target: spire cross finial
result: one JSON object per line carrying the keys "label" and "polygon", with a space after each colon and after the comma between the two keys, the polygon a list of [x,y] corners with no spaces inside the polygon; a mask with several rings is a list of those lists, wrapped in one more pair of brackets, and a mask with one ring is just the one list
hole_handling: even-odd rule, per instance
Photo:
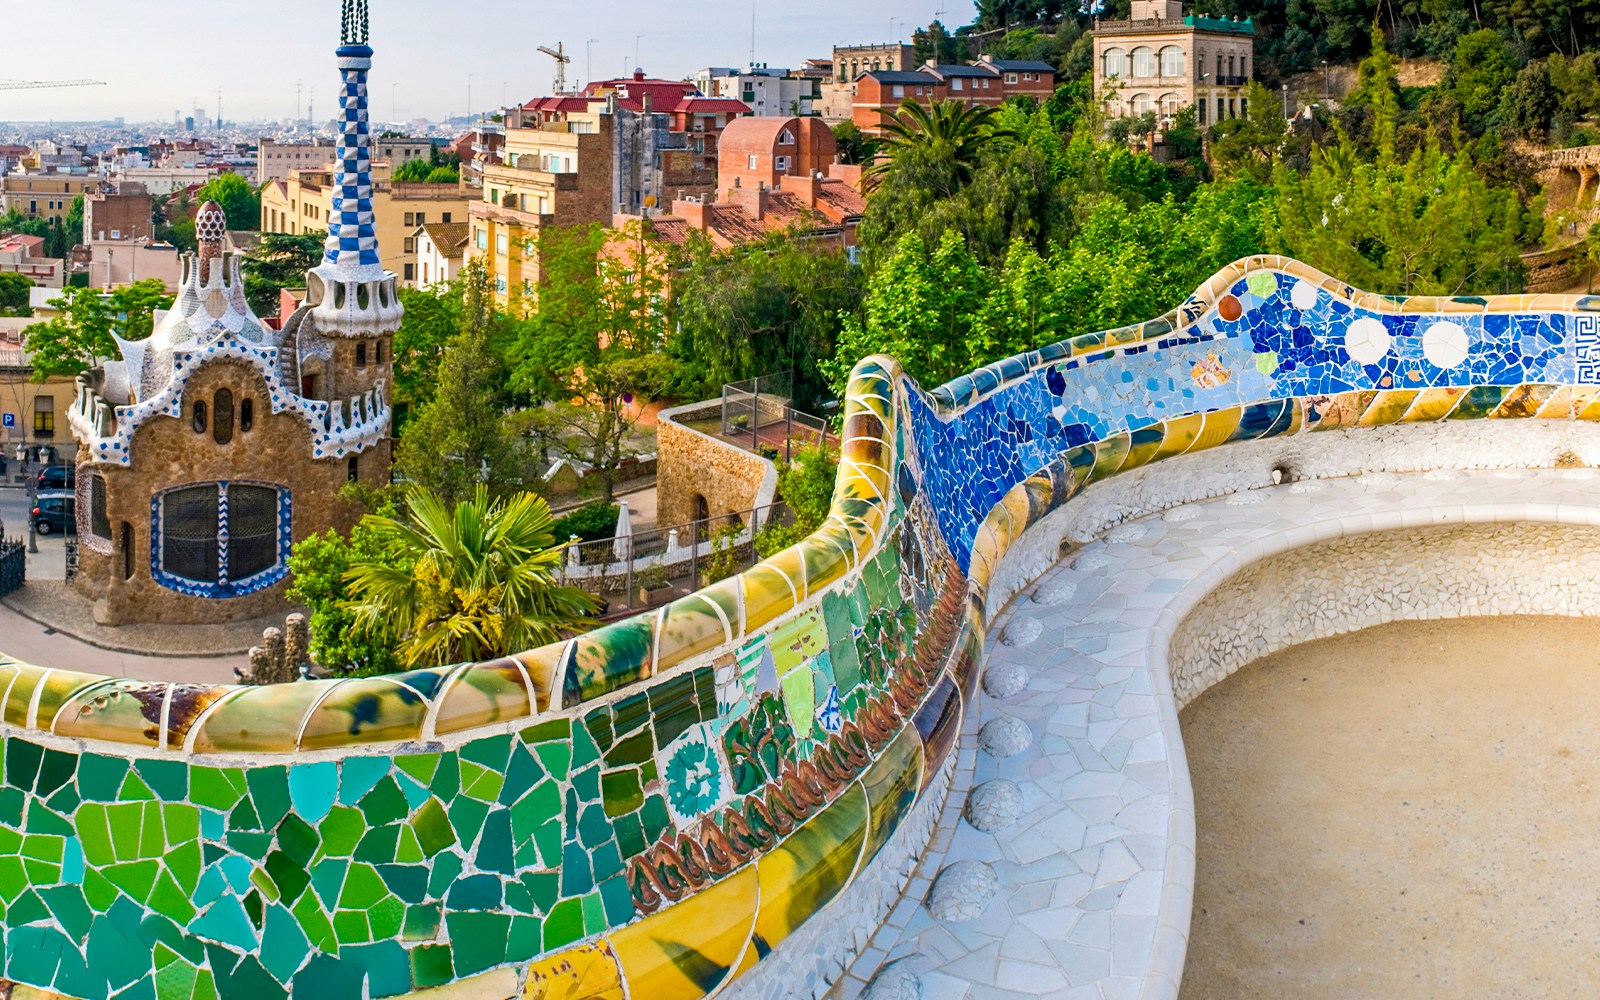
{"label": "spire cross finial", "polygon": [[342,30],[341,45],[365,45],[369,42],[368,4],[367,0],[343,0],[342,13]]}

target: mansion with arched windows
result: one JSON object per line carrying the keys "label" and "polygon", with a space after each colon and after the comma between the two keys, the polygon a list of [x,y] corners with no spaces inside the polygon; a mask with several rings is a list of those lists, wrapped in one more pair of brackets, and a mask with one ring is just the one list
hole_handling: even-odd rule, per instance
{"label": "mansion with arched windows", "polygon": [[1129,21],[1098,21],[1094,28],[1094,88],[1109,117],[1139,116],[1152,111],[1163,124],[1184,107],[1194,104],[1201,126],[1246,113],[1246,87],[1250,81],[1255,28],[1251,21],[1183,14],[1181,0],[1133,0]]}

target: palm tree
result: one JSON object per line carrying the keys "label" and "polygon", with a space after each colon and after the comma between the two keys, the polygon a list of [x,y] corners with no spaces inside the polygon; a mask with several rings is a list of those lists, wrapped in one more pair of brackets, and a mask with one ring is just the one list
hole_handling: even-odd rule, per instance
{"label": "palm tree", "polygon": [[449,506],[438,493],[417,487],[406,494],[409,519],[369,514],[362,519],[377,534],[387,558],[355,564],[346,574],[352,598],[347,604],[365,629],[381,628],[401,638],[396,653],[407,666],[419,667],[490,658],[557,641],[564,632],[588,628],[600,602],[580,589],[555,583],[565,547],[555,544],[549,507],[541,497],[525,492],[491,502],[486,486],[479,484],[472,499]]}
{"label": "palm tree", "polygon": [[913,157],[925,157],[949,179],[942,195],[948,197],[970,182],[984,146],[994,139],[1015,137],[1010,130],[993,128],[991,121],[996,112],[995,107],[966,104],[957,100],[944,100],[926,106],[908,97],[894,113],[880,112],[885,118],[879,150],[883,155],[866,171],[869,176],[881,176],[896,164]]}

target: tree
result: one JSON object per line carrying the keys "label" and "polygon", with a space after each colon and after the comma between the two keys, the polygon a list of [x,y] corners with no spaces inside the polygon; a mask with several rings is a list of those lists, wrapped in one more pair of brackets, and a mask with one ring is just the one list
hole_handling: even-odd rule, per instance
{"label": "tree", "polygon": [[42,382],[55,375],[73,376],[89,369],[101,359],[117,359],[121,357],[112,333],[126,340],[141,340],[151,336],[154,312],[169,307],[173,300],[160,279],[147,279],[107,292],[96,289],[70,286],[48,304],[60,314],[44,322],[30,325],[24,331],[33,369],[32,381]]}
{"label": "tree", "polygon": [[232,173],[224,173],[209,181],[196,192],[194,199],[202,205],[207,201],[214,201],[223,209],[230,229],[252,231],[259,230],[261,209],[259,194],[239,175]]}
{"label": "tree", "polygon": [[1504,41],[1496,31],[1486,28],[1462,37],[1457,44],[1444,85],[1461,104],[1463,124],[1471,135],[1480,135],[1494,124],[1503,94],[1518,74]]}
{"label": "tree", "polygon": [[1218,174],[1224,177],[1248,176],[1263,183],[1270,181],[1287,133],[1287,124],[1272,93],[1259,83],[1252,80],[1247,90],[1247,113],[1241,117],[1221,120],[1213,126],[1211,154]]}
{"label": "tree", "polygon": [[24,275],[14,272],[0,272],[0,315],[19,316],[30,316],[30,291],[34,286],[32,281]]}
{"label": "tree", "polygon": [[931,60],[938,64],[957,64],[965,62],[969,56],[965,39],[952,36],[940,20],[935,19],[927,28],[914,29],[912,37],[913,55],[916,64],[921,65]]}
{"label": "tree", "polygon": [[880,148],[887,158],[874,164],[869,173],[874,176],[887,173],[903,158],[914,158],[933,168],[925,176],[934,183],[933,194],[937,197],[949,197],[970,181],[986,144],[1008,133],[990,128],[995,108],[952,100],[939,101],[928,107],[908,97],[893,114],[886,114]]}
{"label": "tree", "polygon": [[818,529],[830,514],[837,476],[839,457],[837,451],[822,444],[796,450],[790,459],[779,466],[777,489],[790,515],[789,524],[770,522],[755,537],[754,544],[758,554],[767,558],[800,541]]}
{"label": "tree", "polygon": [[512,399],[508,390],[509,373],[496,344],[511,322],[494,311],[488,275],[480,260],[472,261],[461,273],[462,300],[456,329],[444,347],[439,364],[436,391],[408,423],[396,451],[396,465],[401,476],[438,494],[448,504],[469,498],[478,486],[486,484],[497,497],[521,489],[529,472],[527,458],[506,416]]}
{"label": "tree", "polygon": [[[357,522],[347,537],[333,530],[311,535],[296,543],[288,560],[291,582],[286,594],[288,599],[308,607],[312,659],[336,674],[379,674],[391,672],[400,666],[394,652],[395,638],[382,621],[366,627],[349,605],[351,596],[348,574],[353,565],[383,561],[390,556],[379,534],[369,522]],[[392,503],[384,503],[377,513],[392,517],[396,510]]]}
{"label": "tree", "polygon": [[524,325],[515,353],[514,385],[545,404],[521,416],[524,426],[593,468],[604,499],[611,500],[620,464],[636,451],[631,441],[642,403],[659,397],[681,374],[678,362],[664,353],[668,327],[668,306],[664,276],[666,262],[659,247],[646,240],[641,223],[633,223],[610,241],[599,227],[540,230],[537,249],[542,272],[535,312]]}
{"label": "tree", "polygon": [[278,314],[281,289],[304,286],[306,273],[320,263],[325,247],[326,231],[312,231],[301,234],[263,233],[260,242],[243,256],[241,263],[247,300],[258,315],[273,316]]}
{"label": "tree", "polygon": [[406,494],[407,517],[369,513],[362,520],[384,552],[380,558],[355,561],[347,575],[351,598],[347,605],[361,628],[387,630],[400,638],[395,653],[406,666],[423,667],[493,658],[557,641],[565,634],[589,628],[600,603],[585,591],[555,583],[565,551],[551,535],[552,518],[545,500],[526,492],[495,500],[481,483],[467,499],[452,503],[434,492],[415,488]]}
{"label": "tree", "polygon": [[397,428],[402,427],[411,412],[431,401],[437,388],[441,363],[446,346],[460,326],[465,287],[477,277],[473,276],[457,277],[449,286],[434,289],[402,288],[398,292],[405,312],[401,327],[394,336],[392,373],[393,381],[392,397],[396,414]]}
{"label": "tree", "polygon": [[1454,295],[1512,291],[1521,284],[1518,242],[1523,228],[1522,210],[1513,191],[1493,188],[1479,176],[1468,153],[1447,157],[1430,137],[1402,162],[1394,156],[1392,143],[1380,146],[1376,162],[1366,163],[1347,136],[1336,145],[1314,151],[1311,168],[1305,175],[1279,166],[1276,177],[1277,207],[1270,220],[1269,238],[1279,252],[1288,253],[1363,289],[1381,293]]}
{"label": "tree", "polygon": [[1548,65],[1542,61],[1527,64],[1517,75],[1514,81],[1503,93],[1498,112],[1498,118],[1504,130],[1511,135],[1528,139],[1535,142],[1543,142],[1561,108],[1559,96],[1552,84]]}
{"label": "tree", "polygon": [[796,406],[811,411],[830,394],[816,364],[832,355],[841,325],[841,316],[858,308],[864,291],[864,276],[841,249],[802,241],[789,234],[778,234],[750,247],[719,252],[707,239],[692,239],[679,260],[673,286],[673,332],[668,343],[669,353],[682,362],[681,392],[703,399],[720,391],[722,384],[774,373],[791,372]]}
{"label": "tree", "polygon": [[838,151],[838,159],[841,164],[856,165],[868,163],[875,155],[878,147],[876,141],[867,136],[852,121],[846,120],[832,127]]}

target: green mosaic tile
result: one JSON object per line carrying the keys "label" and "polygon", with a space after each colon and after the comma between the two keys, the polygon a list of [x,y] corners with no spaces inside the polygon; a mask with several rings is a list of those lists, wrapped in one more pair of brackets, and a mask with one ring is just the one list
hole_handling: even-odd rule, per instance
{"label": "green mosaic tile", "polygon": [[245,794],[247,788],[242,770],[234,768],[221,769],[196,765],[192,770],[190,784],[190,800],[196,804],[224,811],[232,810]]}
{"label": "green mosaic tile", "polygon": [[325,910],[331,910],[336,903],[343,888],[345,876],[350,866],[350,862],[340,859],[325,859],[315,865],[311,871],[313,889]]}
{"label": "green mosaic tile", "polygon": [[491,875],[482,874],[464,877],[458,880],[452,885],[446,899],[446,909],[479,910],[495,909],[500,906],[502,901],[502,885],[500,879]]}
{"label": "green mosaic tile", "polygon": [[338,942],[331,923],[325,911],[319,904],[315,895],[307,892],[291,909],[296,918],[299,926],[310,942],[312,946],[324,952],[337,954]]}
{"label": "green mosaic tile", "polygon": [[371,932],[366,910],[337,910],[333,916],[332,922],[335,934],[341,945],[371,941]]}
{"label": "green mosaic tile", "polygon": [[604,757],[605,765],[610,768],[642,764],[653,757],[656,747],[655,739],[651,731],[646,729],[629,736],[618,742]]}
{"label": "green mosaic tile", "polygon": [[462,794],[486,803],[498,800],[505,778],[500,772],[492,770],[487,767],[464,759],[461,764]]}
{"label": "green mosaic tile", "polygon": [[248,917],[240,900],[231,896],[224,896],[211,904],[203,914],[192,923],[191,929],[200,936],[223,945],[230,945],[241,951],[253,950],[257,943],[254,927]]}
{"label": "green mosaic tile", "polygon": [[6,741],[5,756],[5,783],[11,786],[22,789],[33,789],[38,773],[40,763],[44,748],[21,739],[12,738]]}
{"label": "green mosaic tile", "polygon": [[338,766],[332,762],[317,762],[292,766],[288,771],[288,781],[290,796],[295,812],[303,822],[313,824],[320,822],[329,812],[335,803],[339,786]]}
{"label": "green mosaic tile", "polygon": [[621,872],[623,868],[623,864],[618,845],[615,840],[611,840],[596,847],[591,856],[591,862],[596,882],[601,882]]}
{"label": "green mosaic tile", "polygon": [[546,951],[553,951],[584,936],[582,902],[578,899],[566,899],[552,907],[544,925],[544,947]]}
{"label": "green mosaic tile", "polygon": [[301,974],[296,977],[292,995],[293,1000],[340,1000],[361,996],[365,969],[354,963],[347,963],[327,955],[319,955],[313,957]]}
{"label": "green mosaic tile", "polygon": [[393,776],[410,809],[416,809],[431,797],[431,792],[427,786],[419,783],[410,776],[402,772],[396,771]]}
{"label": "green mosaic tile", "polygon": [[522,883],[527,888],[536,910],[541,913],[548,913],[556,903],[559,892],[559,875],[551,870],[542,872],[528,872],[523,874]]}
{"label": "green mosaic tile", "polygon": [[443,801],[449,801],[455,797],[460,787],[460,775],[459,758],[453,751],[440,755],[439,763],[429,787],[434,796]]}
{"label": "green mosaic tile", "polygon": [[546,772],[532,752],[519,742],[513,745],[510,760],[505,773],[505,780],[498,799],[500,804],[509,805],[517,801],[531,788],[545,776]]}
{"label": "green mosaic tile", "polygon": [[372,944],[346,949],[341,957],[341,961],[366,970],[369,995],[375,998],[394,996],[410,992],[412,984],[405,949],[394,941],[380,940]]}
{"label": "green mosaic tile", "polygon": [[482,824],[488,813],[489,805],[484,802],[462,796],[455,799],[448,807],[447,812],[462,846],[471,845],[477,840]]}
{"label": "green mosaic tile", "polygon": [[397,860],[397,847],[400,827],[396,825],[375,827],[366,834],[358,845],[354,854],[354,860],[374,864],[391,863]]}
{"label": "green mosaic tile", "polygon": [[46,749],[41,760],[35,785],[36,794],[42,797],[49,795],[71,780],[75,777],[78,755],[51,749]]}
{"label": "green mosaic tile", "polygon": [[546,742],[534,744],[533,748],[541,763],[556,780],[567,780],[573,760],[573,749],[571,744],[566,742]]}
{"label": "green mosaic tile", "polygon": [[77,785],[82,797],[89,800],[110,801],[115,800],[123,775],[129,770],[129,763],[126,759],[95,754],[85,754],[80,764]]}
{"label": "green mosaic tile", "polygon": [[386,774],[360,799],[359,806],[368,824],[375,827],[398,821],[408,816],[410,811],[408,804],[394,779]]}
{"label": "green mosaic tile", "polygon": [[330,857],[349,857],[368,828],[359,809],[348,806],[333,806],[318,828],[321,854]]}
{"label": "green mosaic tile", "polygon": [[436,753],[404,755],[395,758],[395,766],[421,785],[426,786],[432,781],[440,763],[440,754]]}
{"label": "green mosaic tile", "polygon": [[278,982],[287,982],[308,956],[310,944],[293,912],[279,905],[274,905],[267,908],[259,962]]}
{"label": "green mosaic tile", "polygon": [[396,897],[390,894],[369,909],[368,916],[374,940],[381,940],[396,937],[400,932],[405,914],[405,905]]}
{"label": "green mosaic tile", "polygon": [[291,808],[291,802],[287,777],[287,767],[261,767],[248,770],[245,776],[251,800],[264,829],[274,829]]}
{"label": "green mosaic tile", "polygon": [[283,1000],[288,994],[254,956],[246,956],[231,972],[224,983],[219,984],[219,992],[228,998],[237,996],[266,1000]]}
{"label": "green mosaic tile", "polygon": [[275,851],[266,858],[265,872],[275,887],[277,896],[287,903],[292,903],[299,898],[310,882],[310,876],[303,863],[284,851]]}
{"label": "green mosaic tile", "polygon": [[601,780],[601,796],[606,815],[612,817],[634,812],[642,807],[644,796],[638,770],[624,770],[604,773]]}
{"label": "green mosaic tile", "polygon": [[653,711],[652,720],[657,744],[664,748],[689,728],[701,721],[693,674],[685,673],[660,683],[649,689],[649,699]]}
{"label": "green mosaic tile", "polygon": [[253,889],[241,899],[247,917],[254,928],[258,931],[262,928],[266,901],[261,890]]}
{"label": "green mosaic tile", "polygon": [[511,918],[505,914],[472,912],[454,913],[447,913],[445,920],[454,951],[455,974],[459,979],[505,962]]}
{"label": "green mosaic tile", "polygon": [[186,762],[177,760],[146,760],[138,760],[134,765],[148,787],[152,789],[158,797],[167,802],[182,802],[189,798],[190,768]]}
{"label": "green mosaic tile", "polygon": [[451,948],[449,944],[424,944],[410,949],[409,954],[412,979],[416,986],[423,987],[442,985],[450,981],[454,975]]}
{"label": "green mosaic tile", "polygon": [[415,832],[421,848],[425,855],[431,856],[456,843],[456,833],[440,800],[431,797],[411,819],[411,827]]}
{"label": "green mosaic tile", "polygon": [[612,725],[615,736],[620,739],[648,726],[650,722],[651,714],[649,697],[647,691],[641,691],[636,694],[620,700],[612,705]]}
{"label": "green mosaic tile", "polygon": [[178,882],[169,871],[164,869],[160,871],[148,899],[148,904],[152,910],[185,923],[193,919],[196,910],[190,901],[193,894],[193,887],[187,889]]}
{"label": "green mosaic tile", "polygon": [[279,846],[286,855],[302,866],[308,864],[314,856],[320,843],[318,832],[297,815],[291,814],[280,823],[277,830],[277,838]]}
{"label": "green mosaic tile", "polygon": [[507,766],[511,749],[512,737],[509,734],[471,741],[459,749],[460,760],[470,761],[497,773],[503,773]]}
{"label": "green mosaic tile", "polygon": [[340,774],[338,803],[346,805],[354,805],[390,771],[390,765],[387,759],[379,757],[351,757],[340,762]]}
{"label": "green mosaic tile", "polygon": [[442,904],[431,904],[411,906],[406,909],[405,918],[402,930],[402,937],[408,941],[421,941],[432,940],[437,937],[441,922]]}
{"label": "green mosaic tile", "polygon": [[565,844],[561,857],[560,873],[561,883],[561,896],[566,897],[577,896],[590,891],[594,886],[589,856],[582,846],[575,842]]}
{"label": "green mosaic tile", "polygon": [[622,876],[608,878],[598,886],[606,920],[609,925],[620,925],[633,917],[634,905],[626,878]]}
{"label": "green mosaic tile", "polygon": [[617,840],[618,849],[624,858],[630,858],[642,852],[647,846],[643,831],[643,826],[638,816],[632,813],[614,817],[613,826]]}
{"label": "green mosaic tile", "polygon": [[58,926],[73,940],[81,940],[86,936],[95,917],[95,911],[91,909],[80,886],[65,885],[38,889],[38,895],[42,902],[53,915]]}
{"label": "green mosaic tile", "polygon": [[429,870],[426,864],[378,865],[377,870],[390,892],[404,902],[410,904],[421,903],[427,895]]}
{"label": "green mosaic tile", "polygon": [[510,810],[505,809],[493,809],[486,818],[474,857],[475,866],[482,871],[511,875],[515,870]]}
{"label": "green mosaic tile", "polygon": [[606,928],[606,924],[603,904],[598,893],[590,893],[582,896],[582,916],[586,934],[593,934],[598,933]]}
{"label": "green mosaic tile", "polygon": [[507,942],[505,960],[512,962],[527,962],[541,951],[541,936],[542,922],[538,917],[516,915],[512,917],[510,931]]}

